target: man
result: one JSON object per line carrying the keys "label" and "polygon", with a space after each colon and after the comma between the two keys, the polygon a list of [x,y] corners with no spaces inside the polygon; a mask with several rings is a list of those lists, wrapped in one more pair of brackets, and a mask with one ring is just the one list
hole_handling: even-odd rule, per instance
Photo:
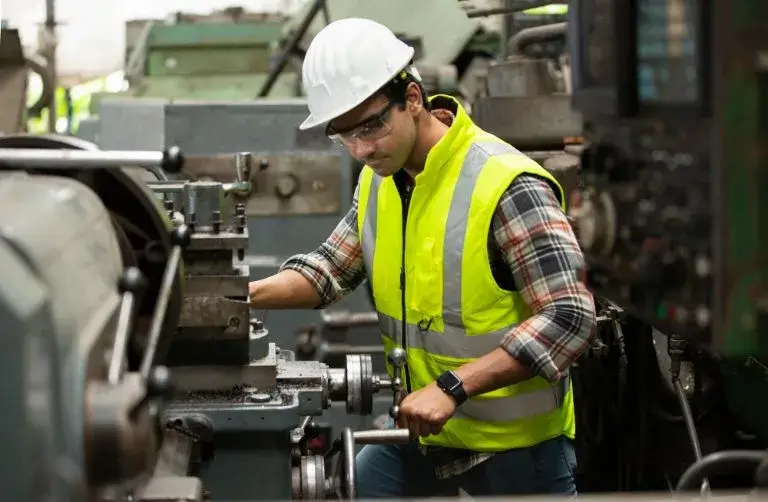
{"label": "man", "polygon": [[274,276],[250,284],[250,299],[254,308],[322,308],[340,299],[367,278],[371,284],[386,350],[400,345],[407,352],[405,378],[408,394],[401,403],[397,424],[411,430],[412,444],[366,446],[357,457],[357,489],[359,498],[455,495],[460,487],[473,496],[545,493],[575,494],[573,437],[575,433],[573,402],[567,368],[587,346],[595,320],[593,299],[578,279],[584,260],[564,213],[564,193],[554,178],[525,155],[475,126],[457,101],[447,96],[425,97],[418,73],[411,65],[414,51],[384,26],[366,19],[345,19],[329,24],[313,39],[305,57],[302,74],[310,112],[301,129],[324,126],[329,137],[365,163],[351,209],[327,241],[312,253],[290,258]]}

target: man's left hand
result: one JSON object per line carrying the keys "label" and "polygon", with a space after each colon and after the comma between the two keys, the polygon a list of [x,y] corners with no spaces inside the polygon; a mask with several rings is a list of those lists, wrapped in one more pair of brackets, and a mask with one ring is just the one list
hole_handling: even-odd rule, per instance
{"label": "man's left hand", "polygon": [[408,395],[401,402],[397,421],[400,427],[409,429],[412,438],[423,437],[439,433],[447,421],[454,413],[456,409],[456,403],[454,399],[441,390],[435,382]]}

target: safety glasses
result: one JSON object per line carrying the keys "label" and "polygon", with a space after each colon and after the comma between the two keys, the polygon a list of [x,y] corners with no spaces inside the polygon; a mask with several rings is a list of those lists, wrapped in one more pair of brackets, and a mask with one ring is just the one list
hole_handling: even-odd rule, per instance
{"label": "safety glasses", "polygon": [[396,102],[390,101],[381,111],[369,117],[350,127],[340,130],[335,129],[329,123],[326,129],[327,136],[333,141],[344,146],[349,147],[356,145],[359,141],[375,141],[382,138],[391,132],[392,128],[389,122],[390,113]]}

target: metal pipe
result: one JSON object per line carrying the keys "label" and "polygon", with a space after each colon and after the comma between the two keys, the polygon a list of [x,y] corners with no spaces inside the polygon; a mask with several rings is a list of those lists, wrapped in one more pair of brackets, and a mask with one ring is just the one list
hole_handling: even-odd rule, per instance
{"label": "metal pipe", "polygon": [[557,3],[556,0],[525,0],[523,1],[507,0],[507,4],[503,7],[485,9],[471,10],[466,13],[468,18],[487,17],[497,15],[508,15],[524,11],[530,9],[546,6],[555,3]]}
{"label": "metal pipe", "polygon": [[133,311],[136,298],[133,290],[127,290],[122,293],[122,300],[117,323],[115,339],[108,371],[108,380],[111,385],[118,385],[121,375],[129,338],[129,333],[132,326]]}
{"label": "metal pipe", "polygon": [[144,379],[148,378],[153,365],[158,346],[174,283],[182,257],[182,250],[187,244],[191,232],[189,226],[183,225],[174,230],[172,236],[173,246],[165,268],[157,297],[157,301],[150,326],[147,344],[140,367],[140,373]]}
{"label": "metal pipe", "polygon": [[519,31],[508,41],[508,54],[513,55],[522,55],[522,46],[534,41],[547,39],[566,34],[567,26],[565,22],[527,28]]}
{"label": "metal pipe", "polygon": [[368,312],[357,312],[355,313],[347,311],[334,311],[330,312],[325,312],[321,313],[322,322],[324,327],[330,329],[356,327],[359,326],[376,326],[378,323],[378,314],[372,311]]}
{"label": "metal pipe", "polygon": [[379,354],[384,352],[384,349],[383,345],[354,345],[342,343],[327,343],[322,345],[318,348],[324,357],[330,357],[351,354]]}
{"label": "metal pipe", "polygon": [[342,453],[345,465],[344,474],[344,480],[346,495],[349,500],[356,500],[356,478],[355,451],[355,439],[353,433],[350,428],[344,428],[342,435]]}
{"label": "metal pipe", "polygon": [[102,151],[43,149],[7,148],[0,148],[0,169],[5,168],[82,169],[98,169],[132,167],[130,166],[147,167],[158,166],[167,171],[172,172],[179,172],[183,163],[183,158],[179,150],[175,147],[164,151]]}
{"label": "metal pipe", "polygon": [[678,480],[676,490],[680,492],[691,491],[704,479],[709,476],[734,473],[742,470],[751,469],[756,469],[759,464],[764,460],[766,454],[762,451],[744,450],[726,450],[710,454],[688,467]]}
{"label": "metal pipe", "polygon": [[321,10],[326,0],[315,0],[306,15],[281,53],[277,61],[270,71],[264,83],[257,96],[259,99],[268,96],[286,65],[290,57],[295,51],[299,43],[306,33],[314,19]]}
{"label": "metal pipe", "polygon": [[[702,451],[691,409],[685,392],[679,379],[675,377],[673,384],[683,414],[684,420],[696,461],[701,461],[703,457]],[[710,488],[706,477],[701,481],[700,492],[704,494],[708,493]]]}
{"label": "metal pipe", "polygon": [[376,429],[372,430],[354,431],[353,436],[356,444],[405,444],[410,442],[410,431],[407,429],[385,429],[381,430]]}

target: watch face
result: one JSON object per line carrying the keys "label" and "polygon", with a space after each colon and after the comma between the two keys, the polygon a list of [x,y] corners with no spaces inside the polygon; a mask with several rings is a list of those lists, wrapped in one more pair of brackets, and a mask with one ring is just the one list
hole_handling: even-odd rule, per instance
{"label": "watch face", "polygon": [[462,381],[452,373],[448,372],[443,374],[440,378],[441,382],[440,382],[449,392],[453,392],[462,385]]}

